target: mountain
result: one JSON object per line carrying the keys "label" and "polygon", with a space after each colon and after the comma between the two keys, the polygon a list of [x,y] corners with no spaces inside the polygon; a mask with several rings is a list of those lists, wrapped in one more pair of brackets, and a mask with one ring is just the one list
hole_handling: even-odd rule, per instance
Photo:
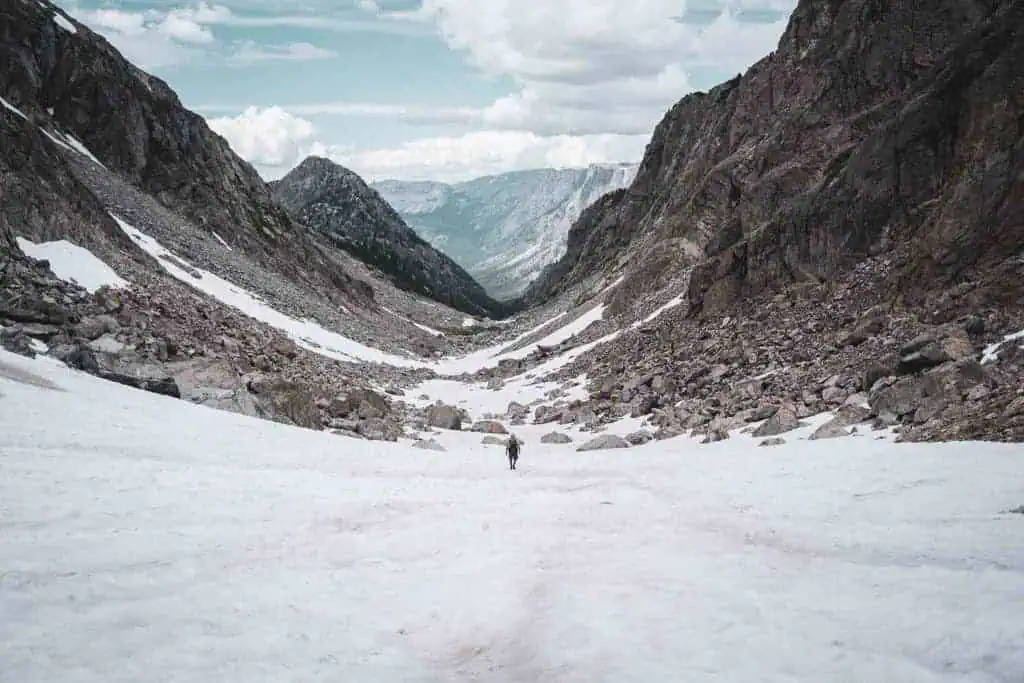
{"label": "mountain", "polygon": [[515,298],[549,264],[564,254],[569,227],[585,208],[604,194],[629,184],[636,171],[636,165],[618,164],[566,169],[541,169],[511,172],[455,184],[385,180],[372,185],[405,219],[420,235],[464,266],[492,296],[501,299]]}
{"label": "mountain", "polygon": [[[14,117],[46,129],[54,142],[75,149],[86,149],[101,161],[104,168],[208,235],[216,235],[259,264],[289,280],[323,292],[336,301],[365,299],[367,291],[323,252],[322,247],[275,202],[256,171],[233,152],[227,142],[209,128],[203,118],[185,108],[167,84],[129,63],[110,43],[49,2],[5,2],[0,9],[0,61],[6,65],[0,72],[0,91],[8,104],[5,118]],[[31,188],[40,164],[29,157],[6,163],[21,193],[51,193],[58,204],[65,203],[56,187]],[[64,222],[59,228],[37,209],[31,209],[22,230],[40,239],[57,237],[63,228],[76,229]],[[88,222],[111,236],[119,232],[109,216],[95,216]],[[95,195],[109,194],[91,182],[86,172],[73,183]],[[4,211],[17,211],[17,201]]]}
{"label": "mountain", "polygon": [[325,158],[313,156],[306,159],[283,178],[271,184],[274,196],[296,219],[341,248],[390,277],[400,287],[429,297],[472,315],[500,316],[502,308],[471,276],[451,259],[423,240],[382,197],[353,172]]}
{"label": "mountain", "polygon": [[[892,294],[928,296],[946,287],[995,273],[1018,257],[1024,244],[1021,167],[1021,98],[1006,94],[1024,92],[1020,63],[1024,4],[1008,0],[945,0],[927,3],[826,0],[799,3],[776,50],[737,77],[709,91],[686,96],[659,122],[631,187],[593,206],[571,229],[566,254],[526,294],[532,303],[547,301],[601,273],[623,273],[621,292],[654,293],[688,272],[687,301],[693,313],[724,312],[746,297],[763,296],[790,283],[828,281],[873,254],[888,252],[903,259],[887,283]],[[990,292],[994,300],[1006,296],[1016,277],[1002,277]]]}
{"label": "mountain", "polygon": [[524,307],[592,305],[589,325],[572,339],[536,348],[539,358],[571,354],[571,362],[558,364],[558,377],[587,376],[589,397],[573,410],[593,421],[604,415],[648,416],[664,439],[690,431],[714,442],[746,424],[769,419],[754,435],[774,437],[831,407],[842,406],[843,418],[813,439],[847,435],[849,426],[870,418],[875,428],[896,428],[902,440],[1024,439],[1024,355],[1015,341],[1024,336],[1024,35],[1024,4],[1016,0],[940,0],[934,3],[800,0],[775,51],[732,80],[679,101],[657,125],[634,182],[589,206],[570,230],[566,254],[524,292]]}

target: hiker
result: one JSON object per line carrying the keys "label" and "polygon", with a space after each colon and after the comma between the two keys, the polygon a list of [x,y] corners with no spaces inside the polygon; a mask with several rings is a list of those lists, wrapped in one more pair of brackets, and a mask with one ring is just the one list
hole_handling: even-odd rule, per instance
{"label": "hiker", "polygon": [[517,437],[513,433],[509,438],[506,447],[506,451],[509,459],[510,469],[515,471],[519,453],[520,443]]}

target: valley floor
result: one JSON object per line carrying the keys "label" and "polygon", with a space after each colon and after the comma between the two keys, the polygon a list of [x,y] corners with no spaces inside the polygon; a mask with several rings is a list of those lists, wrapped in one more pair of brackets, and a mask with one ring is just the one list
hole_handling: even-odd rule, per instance
{"label": "valley floor", "polygon": [[704,447],[683,437],[626,450],[576,453],[571,445],[541,445],[529,425],[519,471],[509,472],[501,448],[480,445],[480,434],[433,434],[449,451],[412,450],[407,443],[363,442],[195,406],[89,377],[44,358],[30,360],[0,351],[0,682],[257,681],[837,681],[1020,681],[1024,665],[1024,516],[1008,511],[1024,503],[1020,447],[994,444],[899,444],[871,435],[762,448],[742,435]]}

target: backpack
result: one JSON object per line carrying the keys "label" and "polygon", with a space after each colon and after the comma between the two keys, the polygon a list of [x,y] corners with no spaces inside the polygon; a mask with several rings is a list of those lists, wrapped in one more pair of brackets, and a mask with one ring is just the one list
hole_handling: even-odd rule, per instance
{"label": "backpack", "polygon": [[518,456],[519,450],[519,443],[518,439],[513,438],[508,445],[508,451],[511,456]]}

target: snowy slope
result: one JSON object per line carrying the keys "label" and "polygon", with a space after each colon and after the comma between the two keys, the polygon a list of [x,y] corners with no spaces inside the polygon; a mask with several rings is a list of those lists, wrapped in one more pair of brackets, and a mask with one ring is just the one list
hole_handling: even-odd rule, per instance
{"label": "snowy slope", "polygon": [[0,546],[0,679],[13,682],[316,681],[774,681],[857,682],[1017,681],[1024,666],[1024,550],[1019,533],[1024,517],[1000,512],[1021,504],[1020,447],[984,444],[898,445],[868,437],[758,449],[742,437],[700,448],[684,438],[625,451],[583,454],[527,437],[519,472],[506,470],[500,449],[484,451],[474,435],[444,433],[445,452],[410,450],[408,445],[359,442],[211,410],[97,380],[53,363],[0,354],[0,439],[3,542]]}
{"label": "snowy slope", "polygon": [[461,264],[495,297],[508,298],[516,295],[549,264],[564,254],[569,227],[586,207],[604,194],[630,184],[637,169],[636,165],[595,165],[577,169],[543,169],[513,172],[452,185],[430,182],[381,181],[372,185],[422,236]]}

